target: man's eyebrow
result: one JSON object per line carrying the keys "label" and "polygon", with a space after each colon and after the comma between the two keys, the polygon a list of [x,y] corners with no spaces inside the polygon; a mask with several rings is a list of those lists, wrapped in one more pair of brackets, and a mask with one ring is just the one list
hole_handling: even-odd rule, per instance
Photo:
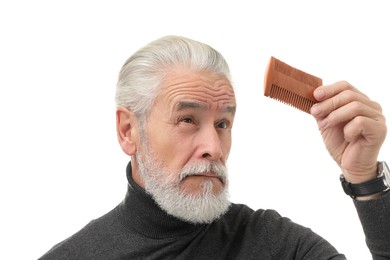
{"label": "man's eyebrow", "polygon": [[[180,101],[176,106],[176,111],[179,111],[187,109],[196,109],[205,110],[209,109],[209,106],[205,104],[196,102],[182,101]],[[232,113],[234,115],[236,111],[236,106],[225,106],[221,108],[220,107],[220,111],[228,113]]]}
{"label": "man's eyebrow", "polygon": [[208,106],[207,105],[195,102],[181,101],[176,105],[176,111],[179,111],[187,109],[198,109],[207,110],[208,108]]}
{"label": "man's eyebrow", "polygon": [[234,115],[236,111],[236,106],[227,106],[222,109],[223,112],[232,113]]}

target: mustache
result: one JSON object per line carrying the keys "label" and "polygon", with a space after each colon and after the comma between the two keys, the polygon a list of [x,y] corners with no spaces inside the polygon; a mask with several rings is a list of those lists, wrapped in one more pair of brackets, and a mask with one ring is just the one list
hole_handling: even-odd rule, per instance
{"label": "mustache", "polygon": [[222,163],[218,163],[206,161],[202,161],[202,162],[193,163],[189,165],[184,166],[180,172],[180,181],[189,176],[196,175],[208,174],[212,174],[221,179],[223,183],[225,183],[227,178],[227,168]]}

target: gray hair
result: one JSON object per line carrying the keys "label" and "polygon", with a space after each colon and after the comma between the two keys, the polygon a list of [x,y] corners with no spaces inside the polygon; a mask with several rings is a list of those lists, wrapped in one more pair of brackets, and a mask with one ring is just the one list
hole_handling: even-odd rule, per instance
{"label": "gray hair", "polygon": [[159,92],[159,87],[164,77],[171,69],[178,68],[182,68],[197,71],[209,71],[224,76],[230,81],[230,71],[227,63],[220,53],[206,44],[183,37],[177,36],[165,36],[150,43],[136,52],[125,62],[120,71],[117,85],[115,98],[117,107],[124,107],[134,112],[142,123],[146,120],[150,112],[153,103]]}

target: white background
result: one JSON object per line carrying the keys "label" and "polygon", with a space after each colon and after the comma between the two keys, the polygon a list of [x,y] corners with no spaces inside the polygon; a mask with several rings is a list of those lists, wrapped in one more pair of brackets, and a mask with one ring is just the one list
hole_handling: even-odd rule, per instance
{"label": "white background", "polygon": [[[91,220],[110,210],[124,198],[126,187],[125,168],[129,158],[122,152],[116,140],[114,95],[117,75],[124,61],[135,51],[150,41],[167,34],[177,34],[205,42],[219,50],[230,64],[237,96],[238,108],[234,130],[234,141],[230,157],[231,201],[247,204],[254,208],[273,208],[294,221],[311,228],[329,241],[350,259],[370,259],[360,224],[351,199],[343,194],[338,178],[340,172],[325,150],[314,120],[311,116],[276,101],[263,96],[263,80],[265,67],[271,55],[307,72],[323,78],[325,84],[345,79],[382,104],[385,115],[390,115],[389,98],[383,93],[388,90],[390,51],[389,33],[390,19],[386,1],[163,1],[14,1],[0,1],[0,179],[0,219],[1,259],[36,259],[56,243],[74,233]],[[388,137],[379,158],[390,160],[390,142]]]}

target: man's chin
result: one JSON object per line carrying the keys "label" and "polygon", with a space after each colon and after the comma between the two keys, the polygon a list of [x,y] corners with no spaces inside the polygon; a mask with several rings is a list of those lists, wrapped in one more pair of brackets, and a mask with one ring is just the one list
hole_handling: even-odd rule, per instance
{"label": "man's chin", "polygon": [[177,190],[176,192],[167,190],[158,193],[153,196],[157,204],[167,213],[177,218],[193,224],[205,224],[210,223],[221,217],[228,209],[231,204],[228,197],[228,193],[226,189],[224,189],[216,195],[213,194],[212,189],[212,184],[210,183],[205,185],[208,186],[202,191],[198,192],[199,196],[194,193],[188,193]]}

